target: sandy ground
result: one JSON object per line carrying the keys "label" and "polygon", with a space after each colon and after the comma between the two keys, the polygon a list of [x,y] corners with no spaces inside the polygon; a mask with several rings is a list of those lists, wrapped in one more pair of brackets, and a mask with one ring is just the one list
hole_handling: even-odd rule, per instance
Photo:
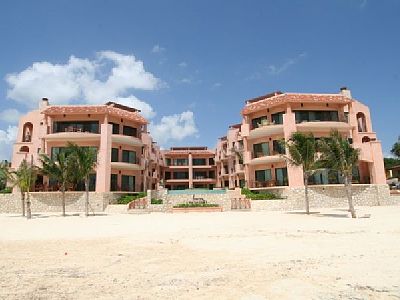
{"label": "sandy ground", "polygon": [[272,212],[238,212],[173,214],[115,215],[89,217],[71,216],[67,217],[40,215],[29,221],[17,216],[0,215],[0,299],[252,299],[400,299],[400,206],[394,207],[364,207],[357,210],[360,215],[371,214],[370,218],[349,219],[345,209],[326,209],[309,216],[298,213]]}

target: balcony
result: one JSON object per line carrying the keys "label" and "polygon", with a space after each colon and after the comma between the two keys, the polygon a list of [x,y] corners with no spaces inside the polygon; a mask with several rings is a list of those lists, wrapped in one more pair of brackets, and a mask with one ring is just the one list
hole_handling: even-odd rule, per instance
{"label": "balcony", "polygon": [[144,168],[141,164],[140,159],[137,158],[133,161],[135,162],[126,162],[122,161],[116,162],[111,162],[111,167],[115,169],[124,170],[143,170]]}
{"label": "balcony", "polygon": [[235,167],[235,172],[238,173],[244,173],[244,169],[245,169],[243,164],[236,164]]}
{"label": "balcony", "polygon": [[286,161],[284,157],[280,154],[274,151],[272,154],[266,154],[261,152],[253,154],[252,152],[251,158],[248,162],[248,164],[253,165],[258,165],[272,163],[284,162]]}
{"label": "balcony", "polygon": [[49,141],[69,141],[73,142],[86,141],[90,142],[95,141],[100,141],[101,136],[99,133],[95,133],[78,131],[70,131],[66,132],[58,132],[52,133],[45,135],[45,139]]}
{"label": "balcony", "polygon": [[144,145],[140,138],[132,136],[126,135],[116,134],[112,134],[111,138],[113,143],[118,143],[126,145],[135,146],[142,146]]}
{"label": "balcony", "polygon": [[277,187],[288,186],[288,180],[286,179],[282,181],[271,180],[265,181],[249,181],[248,183],[248,187],[251,188],[260,188]]}
{"label": "balcony", "polygon": [[259,127],[251,129],[249,132],[248,139],[254,139],[266,136],[279,134],[283,134],[284,132],[284,128],[283,124],[276,124],[268,123],[270,124],[264,123],[266,124],[261,124]]}
{"label": "balcony", "polygon": [[297,131],[302,132],[309,132],[313,131],[324,132],[329,132],[333,129],[335,129],[339,131],[340,132],[347,132],[352,129],[352,126],[346,122],[342,121],[308,121],[296,124],[297,127]]}

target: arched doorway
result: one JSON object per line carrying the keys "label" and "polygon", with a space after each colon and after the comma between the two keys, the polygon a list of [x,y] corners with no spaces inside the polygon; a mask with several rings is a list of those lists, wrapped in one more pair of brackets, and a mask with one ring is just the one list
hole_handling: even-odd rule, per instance
{"label": "arched doorway", "polygon": [[367,132],[366,122],[366,118],[363,112],[358,112],[356,116],[357,120],[358,128],[358,132]]}
{"label": "arched doorway", "polygon": [[33,124],[30,122],[26,122],[23,127],[23,131],[22,142],[31,142],[32,138],[33,130]]}

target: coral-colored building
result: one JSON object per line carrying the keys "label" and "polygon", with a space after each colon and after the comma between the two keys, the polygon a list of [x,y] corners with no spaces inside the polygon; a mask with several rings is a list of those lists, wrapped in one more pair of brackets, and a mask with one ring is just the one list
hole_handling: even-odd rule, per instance
{"label": "coral-colored building", "polygon": [[[39,109],[31,112],[20,119],[18,135],[14,145],[12,163],[13,168],[17,168],[23,159],[32,160],[34,164],[40,165],[39,160],[39,154],[43,153],[52,156],[63,150],[68,141],[82,146],[96,148],[98,157],[96,169],[91,176],[90,189],[97,192],[120,191],[141,191],[148,188],[156,188],[160,178],[160,158],[158,146],[154,144],[147,130],[147,120],[140,115],[138,110],[121,105],[110,101],[104,105],[80,105],[54,106],[50,105],[47,99],[43,97]],[[45,178],[38,178],[36,190],[50,190],[55,189],[54,185]]]}
{"label": "coral-colored building", "polygon": [[[306,94],[277,92],[248,100],[241,112],[242,123],[230,126],[227,135],[219,139],[216,150],[211,150],[206,147],[175,147],[162,151],[152,139],[147,129],[147,120],[143,118],[138,110],[112,102],[101,105],[79,105],[51,106],[45,97],[38,108],[20,119],[18,135],[13,150],[12,167],[17,168],[23,159],[32,160],[34,164],[39,164],[39,154],[44,153],[50,156],[62,151],[68,142],[73,142],[81,146],[97,148],[98,163],[91,177],[90,189],[98,192],[121,191],[140,191],[157,188],[161,184],[169,189],[208,188],[220,187],[231,188],[239,187],[264,188],[280,186],[297,187],[304,187],[302,169],[288,165],[282,154],[286,151],[279,141],[283,139],[289,139],[294,132],[311,132],[317,138],[329,136],[331,129],[336,129],[352,143],[354,147],[360,149],[360,159],[358,167],[354,171],[355,183],[386,184],[381,144],[372,128],[369,108],[353,98],[349,90],[343,87],[339,94]],[[325,169],[315,173],[310,180],[310,184],[331,184],[342,182],[337,173]],[[36,190],[56,190],[55,184],[46,178],[39,177],[36,186]]]}
{"label": "coral-colored building", "polygon": [[203,188],[210,189],[214,188],[216,184],[216,177],[215,154],[215,150],[210,150],[206,147],[172,147],[170,150],[162,151],[164,162],[163,172],[164,186],[169,189],[174,189]]}
{"label": "coral-colored building", "polygon": [[[351,142],[355,148],[360,149],[360,159],[358,168],[354,170],[354,183],[386,184],[381,144],[372,128],[370,113],[368,107],[351,97],[350,91],[343,87],[339,94],[306,94],[277,92],[248,100],[242,110],[243,119],[240,127],[232,126],[228,131],[228,135],[220,139],[217,146],[217,163],[219,167],[218,186],[231,188],[244,185],[250,188],[261,188],[279,186],[304,187],[302,169],[288,165],[283,156],[286,150],[279,141],[283,139],[289,139],[294,132],[311,132],[317,138],[329,136],[331,129],[337,130]],[[322,170],[315,173],[310,180],[310,184],[324,184],[341,183],[337,173],[326,170]],[[241,168],[244,168],[245,183],[239,179]]]}

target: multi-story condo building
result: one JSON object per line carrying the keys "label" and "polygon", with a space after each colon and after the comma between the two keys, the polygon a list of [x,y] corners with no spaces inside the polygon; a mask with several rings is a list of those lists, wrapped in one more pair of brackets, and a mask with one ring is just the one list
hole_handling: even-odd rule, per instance
{"label": "multi-story condo building", "polygon": [[[219,138],[216,151],[203,147],[173,147],[162,152],[147,131],[147,120],[143,118],[138,110],[112,102],[101,105],[71,105],[51,106],[46,98],[41,101],[39,109],[32,111],[20,119],[18,134],[13,150],[12,167],[17,168],[23,159],[32,160],[35,165],[40,165],[39,154],[43,153],[52,156],[63,150],[70,141],[80,146],[96,148],[98,157],[96,168],[91,177],[90,190],[98,192],[121,191],[137,192],[149,189],[156,189],[161,184],[169,189],[208,188],[220,187],[225,188],[245,187],[252,188],[264,188],[280,186],[299,187],[304,186],[302,170],[287,163],[284,156],[286,150],[280,141],[289,139],[294,132],[311,132],[316,139],[328,136],[333,128],[337,130],[351,142],[355,148],[360,149],[360,159],[358,167],[354,171],[354,179],[356,183],[386,184],[381,144],[372,128],[369,108],[353,98],[349,90],[343,87],[339,94],[306,94],[277,92],[248,100],[241,112],[242,123],[230,126],[226,136]],[[323,184],[340,183],[341,179],[337,173],[327,170],[319,170],[310,179],[310,184]],[[57,190],[57,184],[39,176],[35,190]]]}
{"label": "multi-story condo building", "polygon": [[[350,90],[342,88],[340,94],[306,94],[278,92],[248,100],[242,110],[243,121],[237,135],[230,134],[232,128],[228,132],[228,138],[221,139],[217,147],[218,151],[217,158],[223,156],[224,149],[229,149],[233,144],[243,140],[243,152],[246,186],[250,188],[260,188],[280,186],[300,187],[304,185],[302,170],[287,163],[284,157],[285,149],[279,141],[283,139],[288,140],[294,132],[312,132],[316,139],[328,136],[332,129],[337,130],[351,142],[355,148],[360,149],[360,159],[358,167],[354,171],[354,179],[356,183],[386,184],[381,145],[372,129],[369,108],[351,97]],[[310,184],[324,184],[339,183],[341,179],[337,173],[327,170],[322,170],[315,173],[310,180]],[[228,162],[227,167],[228,175],[222,172],[218,180],[224,186],[233,187],[233,182],[223,180],[234,173]]]}
{"label": "multi-story condo building", "polygon": [[164,162],[163,172],[164,186],[168,189],[172,189],[205,188],[212,189],[216,184],[215,151],[211,151],[206,147],[171,147],[170,150],[162,151]]}
{"label": "multi-story condo building", "polygon": [[[54,106],[50,105],[47,99],[43,97],[39,109],[31,112],[20,119],[18,135],[14,147],[12,162],[12,167],[18,167],[23,159],[33,160],[34,164],[40,165],[39,154],[43,153],[53,157],[65,148],[68,142],[73,142],[80,146],[96,148],[98,157],[96,169],[90,177],[90,190],[99,192],[118,191],[141,191],[148,188],[156,188],[160,178],[160,155],[158,146],[154,144],[147,130],[147,120],[140,115],[138,110],[112,102],[108,102],[104,105],[80,105]],[[49,190],[56,189],[55,185],[46,178],[39,177],[36,186],[36,190]]]}
{"label": "multi-story condo building", "polygon": [[230,126],[226,136],[219,138],[216,151],[216,161],[218,178],[217,187],[233,188],[238,187],[244,187],[245,185],[244,151],[243,138],[241,135],[241,124],[236,124]]}

